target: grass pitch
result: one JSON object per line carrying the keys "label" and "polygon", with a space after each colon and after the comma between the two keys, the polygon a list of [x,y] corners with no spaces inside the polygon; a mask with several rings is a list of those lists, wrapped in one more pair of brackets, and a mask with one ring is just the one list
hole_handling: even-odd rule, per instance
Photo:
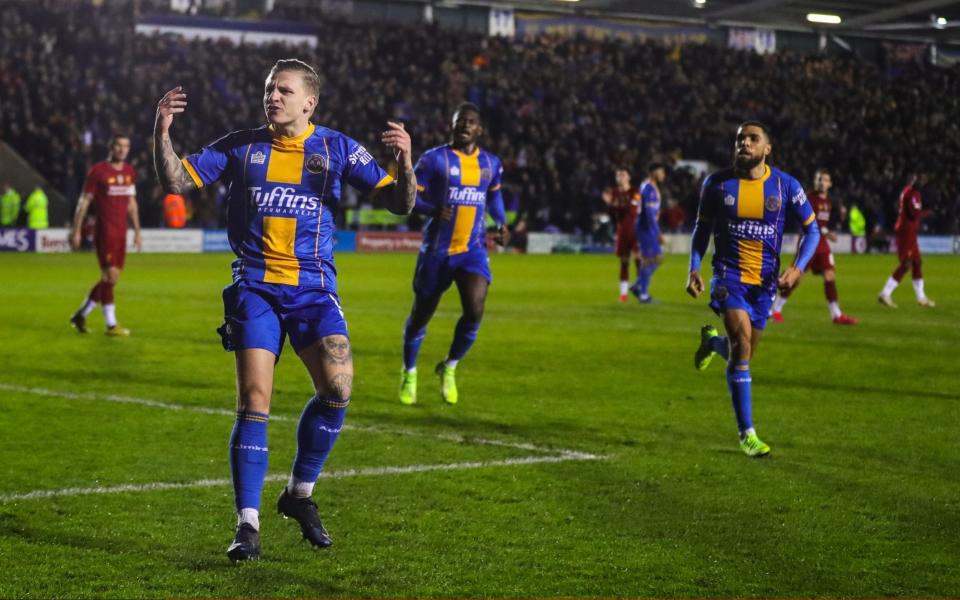
{"label": "grass pitch", "polygon": [[420,404],[407,408],[396,402],[402,324],[410,304],[413,255],[343,255],[338,257],[342,296],[354,346],[356,379],[348,423],[317,487],[316,498],[336,546],[316,553],[301,540],[295,523],[278,518],[273,507],[292,459],[297,414],[311,393],[306,373],[288,346],[278,366],[270,434],[271,464],[262,513],[263,559],[234,566],[223,555],[235,526],[226,449],[234,404],[232,356],[222,351],[214,330],[221,322],[220,290],[229,278],[227,255],[131,255],[117,291],[118,317],[134,334],[126,339],[105,338],[99,311],[90,316],[91,335],[74,334],[66,322],[98,275],[92,255],[1,255],[0,327],[0,597],[523,597],[856,596],[943,597],[960,595],[960,443],[960,379],[956,370],[960,337],[960,259],[928,256],[924,264],[929,295],[940,303],[933,311],[916,307],[908,281],[897,291],[898,311],[877,305],[876,294],[896,262],[891,256],[837,257],[841,306],[862,324],[839,328],[830,323],[819,278],[808,276],[785,309],[786,324],[771,324],[752,364],[755,420],[774,456],[753,461],[740,454],[720,361],[701,374],[691,367],[700,324],[719,321],[704,304],[683,294],[686,258],[672,255],[653,280],[657,305],[616,304],[616,261],[610,256],[493,256],[494,281],[478,343],[458,370],[461,403],[443,406],[431,368],[446,352],[460,308],[453,290],[444,300],[421,351]]}

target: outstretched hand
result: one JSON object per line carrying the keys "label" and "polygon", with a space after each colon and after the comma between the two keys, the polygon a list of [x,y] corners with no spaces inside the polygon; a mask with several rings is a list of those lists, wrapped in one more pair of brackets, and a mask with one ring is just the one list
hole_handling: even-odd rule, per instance
{"label": "outstretched hand", "polygon": [[381,134],[381,140],[385,146],[393,151],[398,164],[403,170],[410,170],[413,168],[412,161],[412,142],[409,134],[405,129],[403,123],[388,121],[387,123],[388,129]]}
{"label": "outstretched hand", "polygon": [[186,94],[183,90],[182,86],[178,86],[166,92],[159,102],[156,115],[155,127],[155,131],[159,133],[167,133],[173,121],[175,114],[184,112],[187,104],[186,98]]}

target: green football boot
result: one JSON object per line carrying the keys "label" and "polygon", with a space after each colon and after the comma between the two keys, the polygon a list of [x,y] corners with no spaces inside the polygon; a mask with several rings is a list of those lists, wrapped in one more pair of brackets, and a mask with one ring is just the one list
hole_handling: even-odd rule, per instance
{"label": "green football boot", "polygon": [[754,433],[750,433],[741,438],[739,443],[742,451],[748,456],[754,458],[761,458],[770,454],[771,450],[769,446],[765,443]]}
{"label": "green football boot", "polygon": [[441,396],[444,402],[452,405],[457,403],[458,399],[458,393],[455,376],[455,368],[451,368],[446,365],[445,361],[442,361],[436,365],[435,373],[439,376],[441,385]]}
{"label": "green football boot", "polygon": [[399,389],[399,399],[402,404],[407,405],[412,405],[416,403],[417,387],[417,375],[416,371],[410,372],[405,369],[407,368],[402,368],[400,388]]}
{"label": "green football boot", "polygon": [[718,331],[713,325],[704,325],[701,329],[701,341],[699,346],[694,355],[694,366],[698,371],[702,371],[706,369],[716,354],[711,345],[711,339],[720,335]]}

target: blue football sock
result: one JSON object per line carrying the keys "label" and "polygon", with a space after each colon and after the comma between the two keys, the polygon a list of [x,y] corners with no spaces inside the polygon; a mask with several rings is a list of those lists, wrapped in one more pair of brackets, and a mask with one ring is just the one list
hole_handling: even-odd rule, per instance
{"label": "blue football sock", "polygon": [[416,367],[419,352],[426,335],[426,327],[416,331],[411,330],[409,326],[409,318],[404,326],[403,341],[403,355],[404,367],[408,370]]}
{"label": "blue football sock", "polygon": [[712,350],[727,360],[729,359],[729,347],[728,338],[725,336],[713,336],[710,341],[711,347]]}
{"label": "blue football sock", "polygon": [[268,467],[267,426],[269,418],[267,414],[250,411],[239,411],[237,415],[235,425],[231,434],[229,456],[237,511],[246,508],[259,510],[264,480]]}
{"label": "blue football sock", "polygon": [[735,364],[728,367],[726,376],[739,431],[741,433],[753,427],[751,395],[752,380],[748,362],[744,361]]}
{"label": "blue football sock", "polygon": [[320,474],[327,458],[335,444],[343,425],[350,399],[342,400],[334,396],[322,396],[318,394],[307,403],[301,415],[297,431],[298,448],[293,467],[293,476],[302,481],[315,482]]}
{"label": "blue football sock", "polygon": [[649,287],[652,277],[658,266],[655,262],[648,265],[644,265],[641,270],[639,279],[640,283],[639,287],[641,295],[647,295],[649,291]]}
{"label": "blue football sock", "polygon": [[458,361],[462,359],[475,341],[477,336],[480,325],[479,321],[468,320],[465,316],[461,316],[457,323],[453,340],[447,358]]}

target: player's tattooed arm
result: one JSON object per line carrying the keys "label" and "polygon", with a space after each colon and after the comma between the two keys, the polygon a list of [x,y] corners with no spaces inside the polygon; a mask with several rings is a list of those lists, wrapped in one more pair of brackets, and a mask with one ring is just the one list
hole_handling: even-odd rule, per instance
{"label": "player's tattooed arm", "polygon": [[159,101],[155,120],[154,141],[154,164],[157,175],[162,187],[166,193],[181,194],[197,186],[175,153],[169,131],[176,114],[184,112],[187,104],[186,95],[182,87],[179,86],[168,91]]}
{"label": "player's tattooed arm", "polygon": [[392,188],[386,203],[388,209],[395,214],[404,215],[411,213],[416,203],[417,191],[417,182],[412,159],[412,142],[402,123],[387,121],[388,129],[381,134],[381,140],[385,146],[393,151],[398,164],[397,182]]}
{"label": "player's tattooed arm", "polygon": [[192,178],[173,149],[172,140],[169,133],[154,136],[154,162],[157,175],[163,189],[166,193],[181,194],[197,187]]}

